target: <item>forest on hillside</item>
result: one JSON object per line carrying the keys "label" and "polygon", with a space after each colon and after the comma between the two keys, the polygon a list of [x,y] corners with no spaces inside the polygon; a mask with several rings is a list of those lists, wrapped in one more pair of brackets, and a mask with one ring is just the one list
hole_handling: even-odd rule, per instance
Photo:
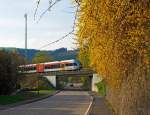
{"label": "forest on hillside", "polygon": [[[67,50],[67,48],[58,48],[60,49],[52,50],[41,50],[29,49],[27,50],[28,56],[29,63],[30,62],[32,62],[32,60],[36,55],[38,53],[45,53],[47,54],[53,58],[53,61],[65,60],[70,59],[76,59],[79,52],[78,48],[77,50]],[[25,49],[17,48],[11,48],[7,47],[9,48],[5,47],[6,48],[2,47],[0,49],[2,51],[10,52],[14,52],[20,55],[21,56],[25,57]]]}

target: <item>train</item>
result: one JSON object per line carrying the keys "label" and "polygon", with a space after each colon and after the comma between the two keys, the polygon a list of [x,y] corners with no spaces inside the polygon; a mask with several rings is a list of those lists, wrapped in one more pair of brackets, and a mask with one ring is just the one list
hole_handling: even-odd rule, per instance
{"label": "train", "polygon": [[78,60],[72,59],[71,60],[67,60],[59,61],[48,62],[42,63],[34,64],[20,65],[18,68],[19,73],[38,73],[49,72],[64,71],[68,71],[72,70],[70,71],[78,70],[82,68],[81,64]]}

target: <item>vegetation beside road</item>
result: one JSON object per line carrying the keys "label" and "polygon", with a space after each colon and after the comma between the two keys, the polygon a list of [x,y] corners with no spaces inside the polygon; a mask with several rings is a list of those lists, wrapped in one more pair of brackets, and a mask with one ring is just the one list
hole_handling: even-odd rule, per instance
{"label": "vegetation beside road", "polygon": [[106,97],[114,109],[117,115],[133,115],[138,114],[143,115],[147,115],[149,111],[148,107],[147,109],[150,95],[149,88],[150,79],[149,81],[150,71],[150,35],[150,9],[149,0],[83,0],[79,0],[78,3],[80,10],[77,10],[77,20],[78,24],[76,24],[77,30],[76,34],[79,47],[80,51],[79,58],[84,68],[85,67],[90,67],[100,75],[105,80],[107,88],[107,93]]}
{"label": "vegetation beside road", "polygon": [[16,89],[20,87],[19,86],[18,80],[19,74],[18,75],[17,69],[18,65],[22,64],[23,62],[24,64],[24,58],[15,53],[11,53],[2,51],[0,51],[0,95],[9,95],[14,92],[15,92]]}
{"label": "vegetation beside road", "polygon": [[48,95],[55,92],[57,90],[54,89],[50,89],[52,90],[39,90],[39,94],[38,91],[27,91],[18,93],[15,95],[1,95],[0,98],[0,105],[6,105],[15,103],[23,101],[37,98]]}
{"label": "vegetation beside road", "polygon": [[99,82],[96,84],[96,85],[98,89],[98,93],[102,96],[106,96],[106,87],[103,81]]}

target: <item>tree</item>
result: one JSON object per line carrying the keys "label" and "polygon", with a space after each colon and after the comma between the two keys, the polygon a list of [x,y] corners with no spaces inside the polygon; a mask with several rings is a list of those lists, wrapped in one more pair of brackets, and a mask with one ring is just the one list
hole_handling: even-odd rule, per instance
{"label": "tree", "polygon": [[80,6],[80,10],[78,13],[78,22],[77,27],[78,29],[76,34],[77,36],[80,49],[80,58],[84,64],[84,60],[87,55],[90,61],[90,66],[94,68],[105,80],[107,84],[108,98],[109,102],[111,103],[115,110],[116,114],[121,115],[144,115],[148,114],[148,102],[150,95],[149,88],[150,78],[149,80],[150,72],[150,26],[150,5],[149,0],[82,0],[79,2]]}
{"label": "tree", "polygon": [[32,63],[40,63],[53,61],[53,58],[46,53],[44,52],[38,52],[35,56],[32,61]]}
{"label": "tree", "polygon": [[2,51],[0,51],[0,58],[1,56],[0,61],[0,95],[6,95],[10,94],[16,90],[17,86],[17,80],[19,79],[17,79],[19,75],[18,74],[17,68],[21,61],[21,57],[15,53],[10,53]]}

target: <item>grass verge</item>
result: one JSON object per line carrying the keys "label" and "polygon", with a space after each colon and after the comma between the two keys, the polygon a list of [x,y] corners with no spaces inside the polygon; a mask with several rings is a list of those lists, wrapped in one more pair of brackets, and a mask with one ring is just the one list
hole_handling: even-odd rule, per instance
{"label": "grass verge", "polygon": [[55,92],[55,90],[54,89],[50,90],[39,90],[39,94],[38,91],[29,91],[17,93],[16,95],[4,95],[0,96],[0,105],[6,105],[15,103],[23,101],[32,99],[37,98],[43,96],[45,96],[51,93]]}

